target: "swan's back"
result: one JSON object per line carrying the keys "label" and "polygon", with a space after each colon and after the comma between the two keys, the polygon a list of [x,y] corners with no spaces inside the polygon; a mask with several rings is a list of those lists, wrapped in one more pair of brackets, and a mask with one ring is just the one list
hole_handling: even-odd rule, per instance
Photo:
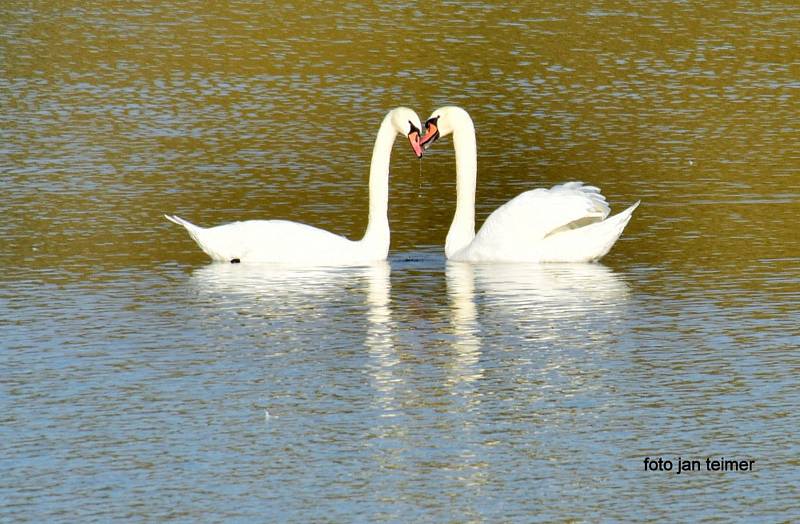
{"label": "swan's back", "polygon": [[388,252],[388,241],[386,246],[369,245],[360,241],[354,241],[318,228],[301,223],[283,220],[254,220],[234,222],[209,228],[202,228],[176,216],[165,216],[171,221],[183,226],[203,251],[215,261],[264,262],[298,264],[339,264],[356,263],[366,260],[384,260]]}

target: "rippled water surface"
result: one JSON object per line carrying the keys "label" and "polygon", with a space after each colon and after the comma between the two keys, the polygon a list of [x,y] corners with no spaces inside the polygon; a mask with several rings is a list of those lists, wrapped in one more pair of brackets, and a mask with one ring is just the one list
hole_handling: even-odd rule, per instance
{"label": "rippled water surface", "polygon": [[[4,255],[0,277],[0,521],[182,520],[480,522],[667,520],[798,520],[800,348],[800,126],[800,9],[794,3],[686,2],[529,3],[523,6],[446,2],[418,4],[204,2],[10,2],[0,8],[0,243]],[[479,150],[478,220],[523,190],[576,179],[600,186],[615,211],[643,200],[623,236],[602,264],[534,266],[447,264],[441,249],[455,203],[452,141],[443,139],[418,162],[400,140],[393,150],[390,203],[392,246],[387,263],[345,269],[213,264],[163,213],[177,213],[204,226],[253,217],[294,219],[358,239],[367,223],[367,167],[381,116],[397,105],[412,107],[423,119],[442,104],[461,104],[475,118]],[[644,458],[701,460],[702,471],[646,471]],[[706,459],[755,460],[753,472],[706,471]]]}

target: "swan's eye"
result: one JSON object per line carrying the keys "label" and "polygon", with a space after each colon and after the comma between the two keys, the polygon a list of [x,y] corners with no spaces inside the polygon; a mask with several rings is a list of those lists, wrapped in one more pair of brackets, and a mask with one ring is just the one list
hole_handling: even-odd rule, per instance
{"label": "swan's eye", "polygon": [[440,117],[439,116],[435,116],[428,119],[425,124],[426,129],[433,125],[438,127],[438,121]]}
{"label": "swan's eye", "polygon": [[420,130],[410,121],[409,122],[410,128],[409,135],[416,132],[419,136],[421,134]]}

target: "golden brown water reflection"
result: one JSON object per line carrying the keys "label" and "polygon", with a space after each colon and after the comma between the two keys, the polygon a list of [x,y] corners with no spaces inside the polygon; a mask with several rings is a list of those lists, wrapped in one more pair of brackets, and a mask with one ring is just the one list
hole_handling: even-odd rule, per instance
{"label": "golden brown water reflection", "polygon": [[[349,515],[312,510],[318,496],[369,498],[362,517],[444,520],[448,497],[468,497],[458,520],[584,520],[632,517],[621,496],[642,487],[639,501],[669,500],[699,517],[716,503],[730,509],[744,492],[777,520],[790,519],[780,491],[793,457],[779,462],[781,452],[797,448],[787,406],[795,404],[800,266],[797,219],[800,214],[800,7],[793,2],[535,2],[501,5],[480,1],[376,4],[360,2],[28,2],[6,0],[0,8],[0,228],[4,265],[0,297],[9,315],[0,325],[17,351],[10,354],[16,407],[6,426],[24,433],[9,516],[56,516],[62,500],[86,497],[65,483],[44,506],[31,506],[20,471],[33,467],[46,480],[52,473],[36,462],[43,437],[68,422],[44,417],[41,432],[26,423],[41,396],[65,383],[62,368],[76,381],[58,409],[75,403],[69,392],[103,391],[107,370],[192,368],[199,381],[178,386],[181,376],[136,375],[105,412],[130,409],[125,400],[144,381],[177,404],[163,420],[184,420],[188,403],[210,418],[219,398],[248,399],[254,382],[272,402],[292,398],[310,421],[331,405],[314,403],[331,384],[371,384],[361,396],[346,388],[331,402],[349,425],[358,439],[381,438],[365,471],[384,471],[371,490],[353,480],[338,491],[303,477],[303,459],[263,454],[287,466],[274,489],[295,493],[300,478],[311,495],[271,518],[308,520]],[[445,103],[462,105],[476,120],[479,153],[478,220],[523,190],[578,179],[601,187],[615,210],[643,200],[619,244],[604,261],[611,269],[533,271],[531,275],[447,266],[439,255],[454,207],[454,160],[449,139],[430,149],[420,164],[400,140],[394,149],[390,184],[391,272],[315,276],[319,294],[293,294],[295,276],[259,275],[209,268],[205,255],[161,214],[173,212],[204,226],[254,217],[295,219],[356,239],[366,227],[369,154],[381,118],[392,106],[409,105],[423,118]],[[637,471],[644,453],[717,453],[753,452],[763,462],[762,477],[695,477],[682,492]],[[325,449],[314,427],[283,415],[312,458],[341,460],[329,477],[346,479],[359,459],[349,447]],[[155,516],[253,517],[260,502],[242,495],[229,506],[170,512],[162,493]],[[168,471],[149,464],[131,482],[158,489],[173,487]],[[418,450],[456,435],[458,465]],[[211,471],[256,464],[239,453],[205,463]],[[163,444],[160,432],[141,436],[135,417],[111,441],[132,446],[126,432]],[[233,429],[262,401],[226,404]],[[80,513],[88,519],[134,514],[126,504]],[[181,448],[193,440],[170,434],[168,441],[189,464],[203,453]],[[118,492],[104,464],[87,485]],[[250,426],[246,429],[289,450],[297,443],[275,428],[267,437]],[[675,431],[657,430],[628,413],[669,419]],[[521,480],[502,473],[530,460],[538,469]],[[597,460],[587,471],[567,462],[576,449],[580,460]],[[485,488],[490,500],[506,500],[508,513],[474,494]],[[270,293],[277,286],[295,298],[279,305]],[[429,484],[401,474],[420,470],[434,478]],[[703,420],[705,430],[682,426],[681,417]],[[714,501],[696,494],[722,490],[731,497]],[[741,418],[740,433],[727,424],[726,411]],[[45,392],[37,393],[28,370],[35,368]],[[593,443],[598,423],[610,444]],[[141,344],[177,354],[139,351]],[[357,418],[351,405],[377,418]],[[533,450],[525,436],[534,434],[540,446]],[[69,435],[82,443],[82,425]],[[152,325],[162,336],[145,337]],[[199,433],[209,426],[192,419]],[[225,471],[235,485],[238,471]]]}

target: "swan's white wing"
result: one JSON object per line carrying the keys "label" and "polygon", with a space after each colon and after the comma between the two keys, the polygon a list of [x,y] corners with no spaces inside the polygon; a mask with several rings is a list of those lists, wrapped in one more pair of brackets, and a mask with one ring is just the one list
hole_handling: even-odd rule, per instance
{"label": "swan's white wing", "polygon": [[538,248],[543,240],[559,233],[602,221],[610,213],[610,208],[598,188],[584,185],[580,182],[571,182],[548,189],[538,189],[522,193],[496,210],[488,217],[470,245],[454,255],[455,260],[535,260],[539,258]]}
{"label": "swan's white wing", "polygon": [[539,189],[528,191],[519,195],[497,209],[487,218],[476,238],[484,236],[484,241],[495,238],[499,241],[526,242],[535,242],[559,231],[576,227],[603,220],[611,212],[608,204],[598,188],[584,185],[580,182],[571,182],[548,189]]}

